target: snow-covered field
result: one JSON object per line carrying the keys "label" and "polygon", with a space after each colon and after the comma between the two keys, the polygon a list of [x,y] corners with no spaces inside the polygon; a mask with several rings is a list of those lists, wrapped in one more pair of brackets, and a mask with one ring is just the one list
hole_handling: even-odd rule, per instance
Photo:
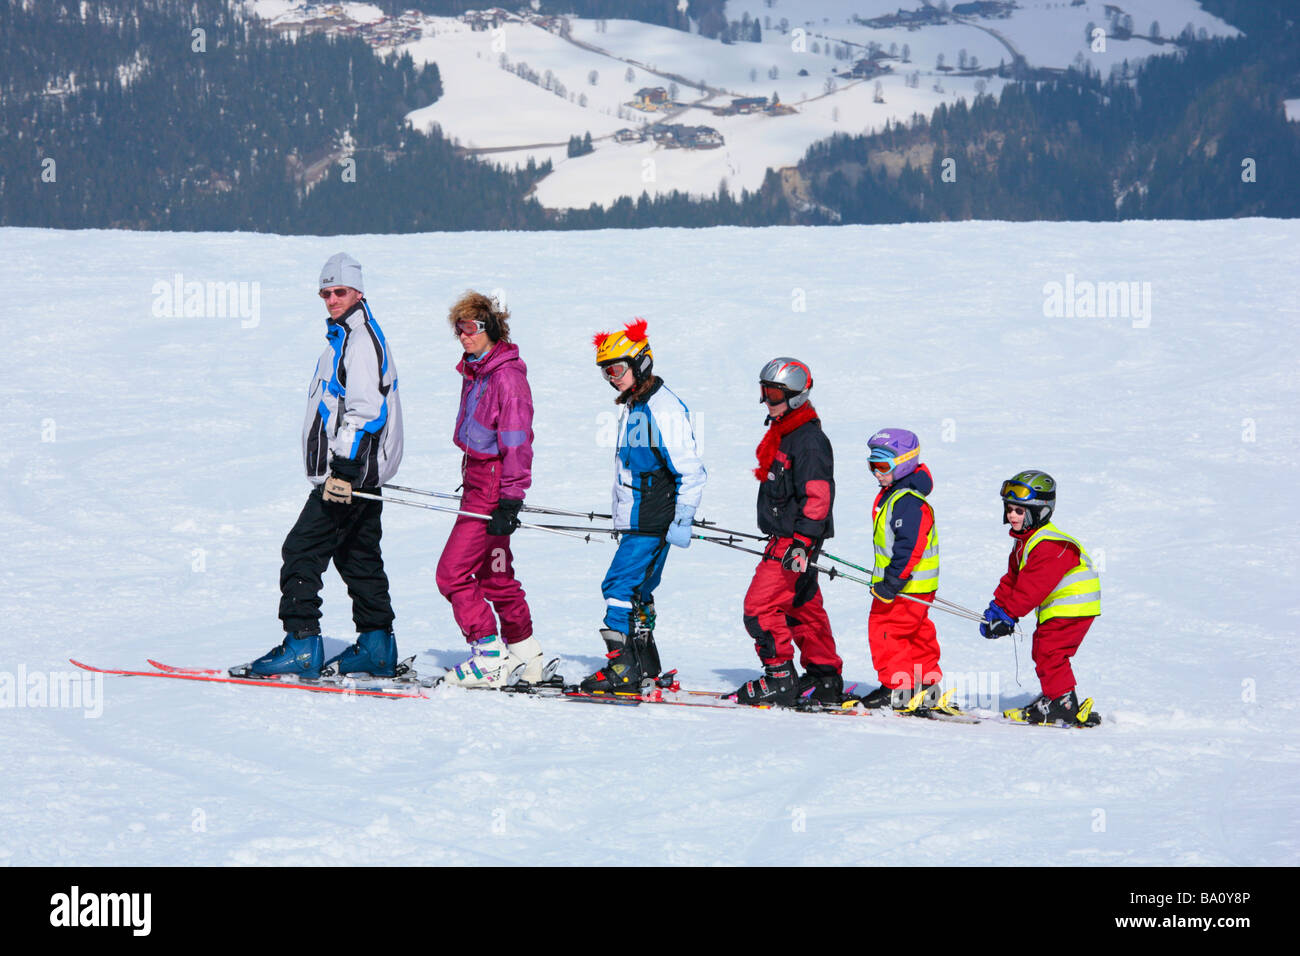
{"label": "snow-covered field", "polygon": [[[1081,57],[1104,75],[1126,60],[1134,67],[1150,55],[1171,54],[1178,48],[1145,39],[1152,23],[1158,21],[1162,37],[1176,36],[1186,24],[1211,36],[1234,35],[1232,27],[1204,11],[1195,0],[1126,0],[1121,8],[1134,19],[1135,36],[1126,41],[1109,38],[1104,50],[1094,50],[1085,33],[1089,22],[1106,29],[1109,20],[1102,0],[1072,6],[1065,0],[1023,0],[1008,19],[969,18],[915,29],[869,27],[852,22],[919,6],[892,0],[774,0],[771,8],[758,0],[732,0],[727,8],[728,19],[759,18],[763,42],[722,43],[701,36],[635,21],[568,18],[573,42],[533,25],[511,22],[495,30],[475,32],[453,17],[424,17],[422,37],[401,47],[419,62],[438,62],[446,93],[437,103],[413,111],[408,118],[421,129],[435,125],[466,148],[495,150],[482,158],[505,165],[552,160],[555,171],[538,185],[536,196],[548,208],[569,208],[676,190],[702,196],[715,194],[723,178],[733,192],[760,187],[767,170],[796,164],[811,144],[837,133],[858,134],[977,94],[977,82],[994,95],[1004,83],[996,77],[956,76],[937,69],[941,55],[946,67],[957,68],[963,51],[985,70],[1022,55],[1030,66],[1064,69]],[[797,114],[716,116],[708,109],[685,110],[669,122],[715,127],[725,138],[724,147],[707,150],[668,149],[651,143],[618,143],[611,138],[615,130],[660,121],[664,114],[636,111],[627,105],[640,87],[667,87],[678,84],[677,101],[724,108],[733,97],[779,96]],[[897,51],[890,73],[879,78],[883,103],[875,102],[875,79],[854,82],[845,75],[873,42]],[[305,18],[304,5],[286,0],[249,0],[248,8],[264,18],[282,23]],[[553,145],[590,132],[596,143],[593,153],[571,159]],[[380,15],[373,5],[344,4],[349,19],[369,23]],[[514,71],[523,63],[551,88],[524,80]],[[836,47],[853,49],[850,59],[835,59]],[[920,74],[915,89],[905,82],[915,72]]]}
{"label": "snow-covered field", "polygon": [[[1297,306],[1300,234],[1294,221],[1017,224],[321,238],[0,230],[17,308],[8,329],[0,525],[8,556],[0,575],[0,864],[628,863],[632,864],[1300,864],[1300,745],[1296,744],[1299,601]],[[235,664],[276,644],[279,547],[307,492],[298,446],[305,387],[324,337],[315,281],[322,261],[342,247],[364,262],[368,295],[395,353],[407,422],[401,483],[451,492],[460,479],[450,436],[459,388],[444,310],[465,287],[504,291],[537,406],[534,504],[600,510],[609,501],[611,392],[594,371],[590,335],[639,314],[648,318],[657,369],[694,410],[710,477],[701,514],[731,528],[753,529],[753,451],[763,431],[755,377],[766,359],[788,353],[811,363],[815,402],[838,454],[835,553],[865,563],[871,555],[865,440],[880,425],[912,427],[935,475],[945,598],[982,609],[1006,561],[997,485],[1017,469],[1043,467],[1061,482],[1058,520],[1103,562],[1104,613],[1075,660],[1081,693],[1095,697],[1106,724],[1091,732],[656,707],[612,708],[444,689],[425,701],[346,700],[271,690],[109,677],[88,707],[33,706],[73,656],[106,666]],[[690,686],[729,690],[757,670],[739,614],[753,559],[699,541],[671,555],[658,597],[660,648]],[[600,582],[613,547],[520,532],[513,539],[541,641],[575,679],[602,662]],[[433,575],[450,517],[388,506],[384,542],[401,648],[431,674],[464,654]],[[969,623],[937,614],[948,679],[984,707],[1026,702],[1038,689],[1026,645],[982,640]],[[1149,318],[1046,318],[1048,283],[1150,282]],[[822,584],[850,680],[871,681],[862,587],[842,580]],[[248,283],[244,316],[166,317],[163,304],[187,282]],[[324,625],[333,647],[352,637],[348,598],[330,571]]]}

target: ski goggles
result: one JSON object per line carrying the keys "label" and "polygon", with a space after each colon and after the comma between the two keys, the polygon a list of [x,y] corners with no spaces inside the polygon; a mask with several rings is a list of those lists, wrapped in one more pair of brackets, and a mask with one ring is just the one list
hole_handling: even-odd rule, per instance
{"label": "ski goggles", "polygon": [[1001,485],[1001,498],[1006,499],[1012,499],[1016,501],[1031,501],[1039,498],[1039,493],[1034,489],[1022,483],[1008,480]]}
{"label": "ski goggles", "polygon": [[785,389],[779,386],[765,384],[761,382],[761,398],[767,404],[772,405],[776,405],[788,399],[790,393]]}
{"label": "ski goggles", "polygon": [[919,449],[913,449],[896,456],[892,456],[889,450],[884,448],[876,448],[871,450],[871,455],[868,461],[868,466],[873,474],[884,474],[888,473],[898,466],[918,456]]}
{"label": "ski goggles", "polygon": [[486,323],[482,321],[465,319],[455,322],[454,329],[456,334],[475,335],[483,333],[486,329]]}
{"label": "ski goggles", "polygon": [[619,379],[631,369],[630,363],[626,362],[617,362],[600,366],[601,373],[607,381],[614,382]]}

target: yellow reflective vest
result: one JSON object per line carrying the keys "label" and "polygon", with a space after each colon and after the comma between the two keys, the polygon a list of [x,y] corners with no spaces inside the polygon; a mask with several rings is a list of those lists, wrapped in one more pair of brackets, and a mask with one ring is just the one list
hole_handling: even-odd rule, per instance
{"label": "yellow reflective vest", "polygon": [[[912,495],[925,502],[925,496],[910,488],[895,490],[877,511],[874,522],[874,568],[872,577],[873,583],[883,580],[885,571],[893,559],[895,540],[893,513],[895,504],[906,495]],[[927,538],[926,549],[902,587],[902,593],[916,594],[937,592],[940,564],[937,525],[932,522]]]}
{"label": "yellow reflective vest", "polygon": [[1089,617],[1101,615],[1100,580],[1092,559],[1079,541],[1063,532],[1049,521],[1026,539],[1019,561],[1018,570],[1023,570],[1033,549],[1045,541],[1057,541],[1068,542],[1078,548],[1080,555],[1080,563],[1063,577],[1056,587],[1041,603],[1037,612],[1037,619],[1039,623],[1058,617]]}

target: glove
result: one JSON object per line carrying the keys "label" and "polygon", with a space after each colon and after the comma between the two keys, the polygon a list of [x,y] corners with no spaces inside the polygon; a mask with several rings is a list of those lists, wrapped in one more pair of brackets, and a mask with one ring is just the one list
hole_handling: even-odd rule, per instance
{"label": "glove", "polygon": [[902,583],[888,578],[884,578],[870,586],[870,593],[879,600],[885,603],[892,603],[901,589]]}
{"label": "glove", "polygon": [[487,523],[487,534],[491,536],[507,536],[520,526],[520,522],[517,516],[523,504],[523,500],[500,498]]}
{"label": "glove", "polygon": [[689,547],[693,531],[692,524],[694,516],[694,510],[680,504],[676,509],[673,521],[665,535],[667,541],[672,545],[684,548]]}
{"label": "glove", "polygon": [[350,482],[331,473],[324,483],[322,493],[323,500],[327,502],[346,504],[350,504],[352,499],[352,487]]}
{"label": "glove", "polygon": [[989,606],[984,613],[984,623],[979,624],[979,629],[982,636],[988,639],[993,639],[1013,633],[1017,620],[1009,616],[1007,612],[995,602],[990,602]]}
{"label": "glove", "polygon": [[804,573],[808,567],[811,542],[801,536],[794,536],[781,561],[782,568],[800,574]]}

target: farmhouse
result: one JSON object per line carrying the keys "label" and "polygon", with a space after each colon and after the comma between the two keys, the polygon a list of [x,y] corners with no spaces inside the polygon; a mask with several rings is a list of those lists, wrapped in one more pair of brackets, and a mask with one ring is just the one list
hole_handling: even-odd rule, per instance
{"label": "farmhouse", "polygon": [[730,113],[746,114],[762,110],[766,108],[768,102],[766,97],[746,97],[744,98],[733,98],[729,110]]}
{"label": "farmhouse", "polygon": [[656,143],[669,148],[705,149],[716,148],[724,145],[724,138],[715,128],[704,126],[687,126],[679,124],[661,124],[652,127],[651,132]]}
{"label": "farmhouse", "polygon": [[660,86],[653,88],[643,88],[637,91],[633,100],[629,105],[645,111],[656,111],[670,108],[672,104],[666,90]]}

